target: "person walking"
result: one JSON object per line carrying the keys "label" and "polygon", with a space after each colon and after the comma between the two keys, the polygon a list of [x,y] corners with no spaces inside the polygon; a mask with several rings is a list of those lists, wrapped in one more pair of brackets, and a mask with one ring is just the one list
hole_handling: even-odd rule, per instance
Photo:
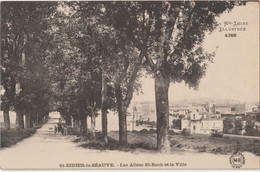
{"label": "person walking", "polygon": [[55,124],[54,129],[54,134],[58,133],[57,132],[57,126]]}

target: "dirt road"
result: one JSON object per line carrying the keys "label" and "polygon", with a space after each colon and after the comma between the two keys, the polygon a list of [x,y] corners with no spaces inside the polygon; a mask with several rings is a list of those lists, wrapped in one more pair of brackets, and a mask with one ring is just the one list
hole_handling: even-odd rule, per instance
{"label": "dirt road", "polygon": [[[115,151],[104,151],[85,149],[78,147],[75,143],[71,142],[71,135],[70,137],[59,134],[54,135],[54,133],[48,129],[53,126],[58,120],[51,118],[42,128],[38,129],[34,135],[9,148],[5,148],[0,151],[0,167],[3,169],[81,169],[85,168],[96,169],[100,169],[101,166],[118,169],[130,168],[132,169],[139,168],[152,169],[150,168],[167,169],[167,168],[174,169],[208,168],[209,169],[215,168],[222,169],[228,169],[232,168],[229,161],[230,155],[218,155],[206,153],[187,152],[172,154],[136,153]],[[251,153],[243,152],[246,160],[242,168],[259,168],[259,158],[252,154]]]}

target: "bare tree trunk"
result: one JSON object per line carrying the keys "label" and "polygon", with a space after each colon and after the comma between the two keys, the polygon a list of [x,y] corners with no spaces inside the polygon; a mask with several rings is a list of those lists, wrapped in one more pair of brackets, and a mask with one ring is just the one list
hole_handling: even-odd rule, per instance
{"label": "bare tree trunk", "polygon": [[30,120],[29,123],[30,121],[29,126],[31,129],[33,126],[33,124],[35,120],[34,118],[35,118],[33,114],[34,114],[34,111],[29,111]]}
{"label": "bare tree trunk", "polygon": [[23,110],[22,109],[18,109],[16,112],[16,120],[17,128],[20,129],[24,129],[24,123],[23,114]]}
{"label": "bare tree trunk", "polygon": [[5,85],[4,84],[5,94],[4,96],[8,96],[7,97],[8,100],[5,100],[7,104],[4,105],[6,106],[2,106],[3,108],[4,124],[4,128],[8,130],[10,129],[10,117],[9,113],[10,109],[10,103],[13,102],[14,102],[15,88],[15,83],[16,85],[14,77],[11,76],[10,78],[11,78],[10,82],[10,86],[9,88],[9,84]]}
{"label": "bare tree trunk", "polygon": [[81,118],[81,123],[82,135],[85,136],[87,135],[87,119],[86,114],[83,114]]}
{"label": "bare tree trunk", "polygon": [[35,121],[37,127],[38,124],[39,126],[39,114],[40,113],[36,112],[36,123]]}
{"label": "bare tree trunk", "polygon": [[170,150],[170,146],[168,138],[169,122],[169,109],[168,92],[170,80],[169,78],[165,78],[159,75],[156,75],[155,78],[155,96],[156,102],[157,122],[157,149],[162,152],[169,152]]}
{"label": "bare tree trunk", "polygon": [[127,144],[127,123],[126,116],[127,118],[126,111],[126,106],[124,104],[122,96],[122,91],[120,85],[117,85],[116,88],[116,92],[117,106],[119,118],[119,141],[121,145],[123,145]]}
{"label": "bare tree trunk", "polygon": [[95,138],[95,115],[94,110],[95,109],[91,108],[91,128],[92,134]]}
{"label": "bare tree trunk", "polygon": [[48,113],[44,112],[44,122],[45,124],[48,120]]}
{"label": "bare tree trunk", "polygon": [[79,127],[79,120],[77,118],[73,118],[73,128],[75,128]]}
{"label": "bare tree trunk", "polygon": [[81,123],[81,120],[77,121],[79,122],[79,126],[80,132],[83,136],[83,127]]}
{"label": "bare tree trunk", "polygon": [[65,120],[66,125],[70,126],[71,124],[71,116],[68,116],[70,115],[66,113]]}
{"label": "bare tree trunk", "polygon": [[[81,121],[78,119],[75,120],[76,125],[74,126],[78,127],[81,131]],[[86,126],[86,128],[87,128],[87,127]]]}
{"label": "bare tree trunk", "polygon": [[30,118],[29,113],[27,112],[25,112],[25,129],[28,129],[29,128]]}
{"label": "bare tree trunk", "polygon": [[102,115],[102,133],[103,141],[106,143],[108,143],[107,132],[107,101],[106,103],[107,99],[107,84],[106,77],[103,69],[102,78],[102,89],[101,93],[102,97],[101,107]]}
{"label": "bare tree trunk", "polygon": [[39,116],[38,121],[39,119],[39,124],[43,124],[43,113],[41,112],[39,112]]}
{"label": "bare tree trunk", "polygon": [[4,109],[3,116],[4,114],[4,125],[5,129],[9,130],[10,128],[10,123],[9,112],[9,108],[5,108],[7,109]]}
{"label": "bare tree trunk", "polygon": [[25,111],[25,128],[27,129],[31,127],[30,125],[31,123],[31,115],[29,111],[25,110],[24,113]]}
{"label": "bare tree trunk", "polygon": [[126,107],[122,106],[120,110],[119,111],[119,140],[120,144],[124,145],[127,144],[127,122]]}
{"label": "bare tree trunk", "polygon": [[75,127],[75,120],[72,116],[71,123],[73,125],[71,125],[74,129]]}

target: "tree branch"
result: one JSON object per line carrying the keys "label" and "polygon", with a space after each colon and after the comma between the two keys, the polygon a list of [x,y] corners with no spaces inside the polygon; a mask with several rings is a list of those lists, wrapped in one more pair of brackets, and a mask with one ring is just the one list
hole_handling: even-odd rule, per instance
{"label": "tree branch", "polygon": [[138,72],[142,64],[142,60],[144,55],[145,54],[141,51],[137,60],[137,63],[135,64],[133,69],[128,83],[127,84],[126,96],[124,100],[126,107],[128,107],[131,101],[133,96],[134,88],[135,81],[137,77]]}

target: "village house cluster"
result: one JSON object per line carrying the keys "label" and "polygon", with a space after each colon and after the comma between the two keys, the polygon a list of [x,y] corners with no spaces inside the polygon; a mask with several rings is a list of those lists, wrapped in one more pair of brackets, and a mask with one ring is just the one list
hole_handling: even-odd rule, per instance
{"label": "village house cluster", "polygon": [[187,108],[179,108],[171,107],[169,111],[171,116],[172,116],[176,119],[181,119],[181,130],[182,130],[186,129],[192,133],[205,134],[209,134],[213,131],[211,130],[219,131],[223,132],[223,119],[227,116],[231,116],[240,117],[244,115],[245,115],[246,109],[246,104],[221,105],[219,103],[218,105],[212,102],[207,102],[207,103],[200,105],[194,106],[190,106]]}
{"label": "village house cluster", "polygon": [[[231,119],[242,119],[242,130],[240,134],[243,134],[245,131],[246,121],[243,119],[246,117],[252,117],[254,125],[255,128],[259,130],[260,123],[256,120],[256,116],[260,114],[260,107],[259,105],[244,103],[215,103],[210,101],[203,103],[191,103],[175,105],[171,105],[169,108],[169,112],[170,116],[169,119],[169,123],[170,129],[175,129],[176,132],[176,128],[173,121],[180,121],[180,125],[178,129],[182,131],[185,130],[189,131],[192,134],[210,134],[213,130],[216,131],[223,132],[224,124],[224,120],[228,118]],[[135,121],[148,121],[146,122],[156,121],[156,114],[155,116],[156,110],[154,104],[151,102],[140,102],[134,106],[133,112],[135,115]]]}

